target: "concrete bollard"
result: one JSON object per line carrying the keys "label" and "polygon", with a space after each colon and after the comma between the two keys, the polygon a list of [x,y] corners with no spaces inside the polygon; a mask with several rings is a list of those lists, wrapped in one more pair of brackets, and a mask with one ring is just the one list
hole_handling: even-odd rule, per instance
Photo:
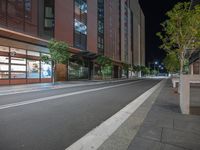
{"label": "concrete bollard", "polygon": [[200,75],[181,75],[180,78],[180,104],[181,112],[184,114],[189,114],[190,112],[190,83],[199,83],[200,81]]}

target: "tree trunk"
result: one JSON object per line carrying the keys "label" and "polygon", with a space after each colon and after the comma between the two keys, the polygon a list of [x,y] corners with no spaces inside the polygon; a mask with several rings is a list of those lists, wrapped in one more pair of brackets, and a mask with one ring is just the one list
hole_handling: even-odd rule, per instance
{"label": "tree trunk", "polygon": [[180,74],[183,74],[183,70],[184,60],[182,58],[180,61]]}
{"label": "tree trunk", "polygon": [[[184,60],[185,56],[184,58],[184,52],[181,53],[180,66],[180,77],[181,77],[182,73],[183,74]],[[180,87],[182,83],[181,84],[181,79],[182,78],[179,78],[178,92],[179,94],[180,92]]]}
{"label": "tree trunk", "polygon": [[183,74],[184,61],[184,52],[181,53],[180,66],[180,74]]}
{"label": "tree trunk", "polygon": [[104,72],[104,68],[102,66],[101,70],[102,74],[102,79],[105,80]]}
{"label": "tree trunk", "polygon": [[126,72],[127,76],[127,80],[129,77],[129,70],[127,70]]}
{"label": "tree trunk", "polygon": [[52,79],[52,83],[55,84],[56,76],[56,65],[54,61],[53,63],[53,70]]}

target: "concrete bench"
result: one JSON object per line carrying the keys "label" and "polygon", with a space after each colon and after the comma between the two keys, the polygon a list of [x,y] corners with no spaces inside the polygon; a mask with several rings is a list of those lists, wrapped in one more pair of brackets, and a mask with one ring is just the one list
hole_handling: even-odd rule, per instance
{"label": "concrete bench", "polygon": [[172,78],[173,89],[174,88],[178,87],[177,86],[176,87],[177,83],[179,83],[180,79],[178,78]]}

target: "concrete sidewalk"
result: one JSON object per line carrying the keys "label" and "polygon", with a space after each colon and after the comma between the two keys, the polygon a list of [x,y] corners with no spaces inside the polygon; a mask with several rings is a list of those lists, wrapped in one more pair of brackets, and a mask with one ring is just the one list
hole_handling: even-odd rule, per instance
{"label": "concrete sidewalk", "polygon": [[[172,87],[171,81],[168,79],[162,84],[158,90],[153,93],[122,125],[97,149],[100,150],[200,150],[200,116],[194,115],[182,115],[180,111],[179,104],[179,96]],[[200,100],[200,92],[192,90],[193,95],[195,93],[192,99]]]}
{"label": "concrete sidewalk", "polygon": [[[141,125],[136,135],[129,146],[127,150],[200,150],[200,116],[190,115],[182,115],[179,108],[179,95],[175,93],[172,88],[170,80],[169,79],[162,89],[155,102],[151,108],[143,123]],[[199,99],[200,95],[198,92],[198,96],[196,95]]]}

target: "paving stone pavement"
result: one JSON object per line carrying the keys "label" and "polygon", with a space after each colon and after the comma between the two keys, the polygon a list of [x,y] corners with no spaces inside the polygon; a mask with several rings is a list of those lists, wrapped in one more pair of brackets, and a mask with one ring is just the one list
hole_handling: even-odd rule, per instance
{"label": "paving stone pavement", "polygon": [[141,125],[146,117],[146,116],[151,108],[153,103],[154,103],[162,88],[165,84],[166,81],[164,81],[158,89],[142,104],[127,120],[111,135],[98,149],[99,150],[127,150],[128,147],[132,140],[135,136],[140,128]]}
{"label": "paving stone pavement", "polygon": [[179,108],[179,96],[172,88],[170,79],[166,84],[160,93],[144,121],[136,135],[129,146],[128,150],[200,150],[200,116],[194,115],[182,115]]}

